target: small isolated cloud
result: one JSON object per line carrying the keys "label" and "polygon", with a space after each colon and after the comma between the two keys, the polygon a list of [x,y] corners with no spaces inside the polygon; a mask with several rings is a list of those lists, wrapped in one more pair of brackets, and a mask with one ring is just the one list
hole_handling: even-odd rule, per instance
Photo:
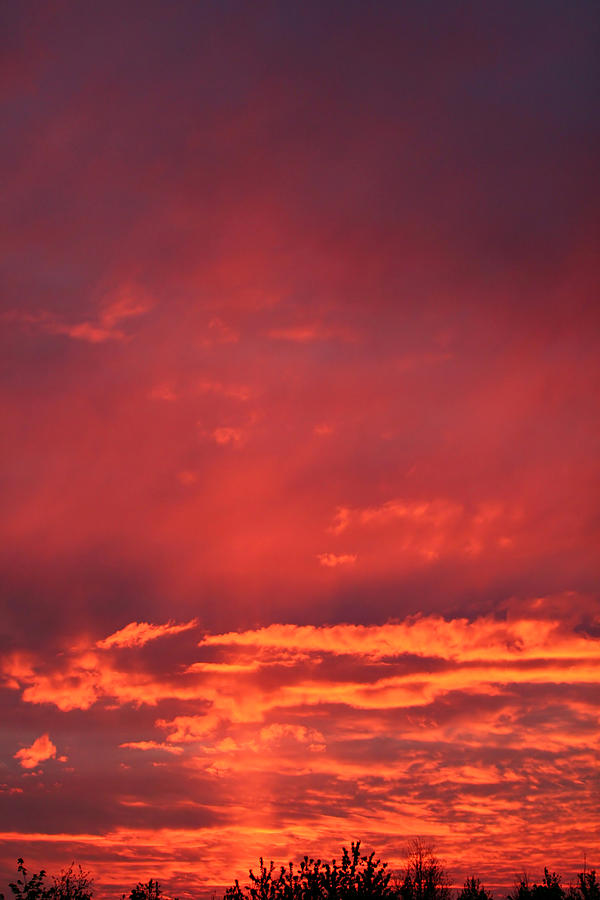
{"label": "small isolated cloud", "polygon": [[355,563],[357,559],[357,554],[344,554],[322,553],[317,555],[317,558],[322,566],[330,568],[347,565],[351,565]]}
{"label": "small isolated cloud", "polygon": [[243,437],[243,432],[241,429],[232,427],[218,427],[212,432],[212,436],[215,442],[220,445],[226,445],[230,444],[234,445],[242,443]]}
{"label": "small isolated cloud", "polygon": [[133,622],[102,640],[97,642],[96,647],[103,649],[109,649],[115,647],[139,647],[152,640],[165,636],[171,636],[194,628],[197,624],[197,620],[193,619],[186,623],[177,624],[171,621],[161,625],[157,625],[145,622]]}
{"label": "small isolated cloud", "polygon": [[21,766],[25,769],[33,769],[39,765],[43,761],[56,757],[57,748],[50,739],[48,734],[43,734],[32,743],[31,747],[25,747],[15,753],[14,758],[19,760]]}
{"label": "small isolated cloud", "polygon": [[181,747],[166,743],[149,740],[144,740],[140,741],[125,742],[118,745],[122,748],[144,751],[160,750],[173,754],[180,754],[184,751]]}

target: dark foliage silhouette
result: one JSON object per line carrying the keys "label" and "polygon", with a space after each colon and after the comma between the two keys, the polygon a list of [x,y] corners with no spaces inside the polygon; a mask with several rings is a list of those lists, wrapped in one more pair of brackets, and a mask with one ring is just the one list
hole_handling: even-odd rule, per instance
{"label": "dark foliage silhouette", "polygon": [[[350,850],[343,848],[340,860],[325,861],[305,856],[299,864],[277,867],[272,862],[267,866],[261,857],[258,871],[249,870],[249,883],[242,888],[238,880],[226,890],[224,900],[449,900],[453,894],[447,873],[431,847],[416,839],[410,845],[405,868],[393,878],[387,866],[373,852],[367,855],[360,853],[360,841],[352,842]],[[17,859],[17,879],[9,884],[14,900],[93,900],[93,881],[89,874],[73,863],[48,881],[45,869],[29,875],[23,859]],[[600,887],[595,870],[586,868],[577,874],[575,883],[565,888],[559,875],[545,867],[542,882],[531,882],[526,873],[517,881],[505,900],[600,900]],[[151,879],[147,882],[140,882],[127,894],[121,894],[121,900],[166,900],[157,880]],[[457,893],[456,900],[494,900],[492,895],[474,874]]]}
{"label": "dark foliage silhouette", "polygon": [[472,876],[466,880],[462,889],[458,894],[457,900],[493,900],[493,896],[491,892],[486,891],[478,877]]}
{"label": "dark foliage silhouette", "polygon": [[577,885],[572,889],[570,893],[575,895],[578,900],[600,900],[600,882],[596,879],[596,870],[585,870],[577,874]]}
{"label": "dark foliage silhouette", "polygon": [[14,896],[15,900],[47,900],[49,893],[44,883],[45,881],[46,873],[43,868],[39,873],[33,874],[28,878],[26,869],[23,858],[17,859],[17,868],[18,876],[16,882],[10,882],[9,886]]}
{"label": "dark foliage silhouette", "polygon": [[399,889],[399,893],[402,900],[449,900],[450,894],[449,879],[439,859],[434,855],[432,847],[423,843],[420,839],[416,839],[409,845],[408,858],[404,877]]}
{"label": "dark foliage silhouette", "polygon": [[[147,883],[140,882],[133,888],[131,890],[127,900],[159,900],[162,894],[162,891],[157,880],[150,879]],[[125,900],[125,894],[122,895],[122,900]]]}
{"label": "dark foliage silhouette", "polygon": [[51,900],[91,900],[93,893],[93,882],[89,873],[84,871],[79,864],[76,868],[74,862],[67,868],[62,870],[59,876],[54,876],[50,894]]}
{"label": "dark foliage silhouette", "polygon": [[564,900],[565,896],[565,892],[562,886],[560,876],[555,873],[551,873],[546,867],[544,870],[544,878],[540,884],[535,883],[530,883],[527,874],[524,874],[522,878],[516,883],[511,894],[508,895],[507,900]]}
{"label": "dark foliage silhouette", "polygon": [[305,900],[333,898],[348,900],[355,898],[391,898],[395,895],[389,883],[391,877],[386,864],[375,858],[375,854],[360,855],[360,841],[351,844],[351,851],[343,848],[340,864],[334,859],[331,863],[305,856],[296,869],[291,861],[286,868],[282,866],[277,871],[272,861],[267,867],[261,857],[259,870],[256,875],[251,869],[249,873],[250,884],[242,889],[238,880],[226,893],[227,900]]}
{"label": "dark foliage silhouette", "polygon": [[[52,884],[48,885],[45,883],[46,871],[42,869],[28,878],[27,871],[23,859],[19,858],[17,862],[17,868],[18,876],[16,882],[8,883],[15,900],[91,900],[93,893],[93,881],[88,873],[84,871],[80,865],[76,868],[74,863],[61,871],[59,875],[53,877]],[[4,900],[4,896],[0,894],[0,900]]]}

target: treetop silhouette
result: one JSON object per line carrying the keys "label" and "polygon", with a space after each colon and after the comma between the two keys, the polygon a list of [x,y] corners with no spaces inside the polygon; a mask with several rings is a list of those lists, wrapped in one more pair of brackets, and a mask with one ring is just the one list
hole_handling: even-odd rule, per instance
{"label": "treetop silhouette", "polygon": [[[243,887],[237,879],[225,892],[224,900],[449,900],[453,893],[448,875],[442,863],[435,855],[432,847],[417,838],[409,845],[406,864],[401,872],[392,873],[375,853],[360,854],[361,841],[352,842],[349,850],[343,846],[341,858],[330,862],[305,855],[298,864],[276,867],[273,860],[267,865],[261,856],[258,871],[249,870],[249,883]],[[29,876],[23,858],[17,859],[17,879],[9,884],[14,900],[93,900],[93,880],[88,872],[73,863],[48,883],[45,869]],[[577,874],[576,883],[564,888],[560,875],[545,868],[541,883],[531,882],[526,873],[518,879],[505,900],[600,900],[600,887],[595,870],[585,868]],[[120,900],[162,900],[163,894],[158,881],[152,878],[147,882],[139,882]],[[462,889],[456,892],[458,900],[494,900],[491,894],[474,874],[466,880]]]}

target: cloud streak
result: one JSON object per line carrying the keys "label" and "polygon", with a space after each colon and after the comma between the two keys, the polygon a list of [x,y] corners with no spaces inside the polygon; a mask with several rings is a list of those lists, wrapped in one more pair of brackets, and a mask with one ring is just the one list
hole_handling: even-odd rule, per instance
{"label": "cloud streak", "polygon": [[145,622],[132,622],[116,632],[97,642],[96,646],[102,649],[108,649],[116,647],[129,647],[142,646],[150,641],[166,636],[176,635],[189,630],[197,626],[197,620],[193,619],[188,622],[179,624],[171,621],[161,625],[156,625]]}

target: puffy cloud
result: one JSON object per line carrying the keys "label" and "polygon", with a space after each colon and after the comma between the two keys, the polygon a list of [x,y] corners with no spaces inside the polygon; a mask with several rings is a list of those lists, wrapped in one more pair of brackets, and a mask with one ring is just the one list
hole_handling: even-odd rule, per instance
{"label": "puffy cloud", "polygon": [[57,749],[47,733],[42,735],[33,742],[31,746],[22,748],[14,754],[14,758],[19,760],[21,766],[25,769],[34,769],[42,762],[56,757]]}

